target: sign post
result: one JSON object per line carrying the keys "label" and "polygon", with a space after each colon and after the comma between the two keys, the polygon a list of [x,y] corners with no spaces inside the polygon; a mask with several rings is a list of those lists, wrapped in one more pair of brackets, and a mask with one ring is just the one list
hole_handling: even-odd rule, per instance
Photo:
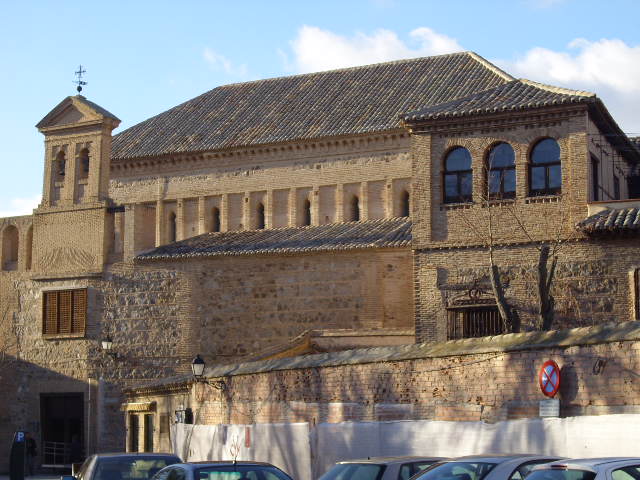
{"label": "sign post", "polygon": [[552,360],[547,360],[542,366],[539,371],[538,378],[538,382],[541,390],[544,395],[549,398],[546,400],[541,400],[539,404],[539,417],[560,417],[560,403],[559,399],[552,398],[559,392],[561,376],[559,366]]}
{"label": "sign post", "polygon": [[10,453],[10,480],[24,480],[26,445],[26,435],[24,431],[15,431],[14,437]]}

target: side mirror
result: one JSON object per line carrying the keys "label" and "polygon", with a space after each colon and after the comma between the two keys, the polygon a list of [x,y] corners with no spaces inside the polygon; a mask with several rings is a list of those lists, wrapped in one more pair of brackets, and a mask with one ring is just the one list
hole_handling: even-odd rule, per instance
{"label": "side mirror", "polygon": [[60,478],[60,480],[77,480],[75,476],[71,475],[62,475]]}

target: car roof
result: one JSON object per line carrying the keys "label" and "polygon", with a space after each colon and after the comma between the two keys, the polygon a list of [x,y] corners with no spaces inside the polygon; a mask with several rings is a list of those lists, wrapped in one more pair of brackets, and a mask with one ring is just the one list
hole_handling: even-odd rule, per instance
{"label": "car roof", "polygon": [[101,453],[93,455],[97,458],[101,458],[108,457],[112,458],[117,457],[170,457],[179,458],[178,456],[172,453],[146,452],[113,452],[111,453]]}
{"label": "car roof", "polygon": [[546,455],[530,454],[483,454],[481,455],[475,455],[463,456],[451,459],[448,461],[478,461],[496,463],[500,463],[520,459],[526,460],[526,459],[549,458],[560,458],[553,455],[544,456]]}
{"label": "car roof", "polygon": [[245,465],[276,467],[270,463],[254,461],[243,461],[223,460],[218,461],[208,461],[186,462],[177,465],[193,468],[200,468],[208,466],[224,466]]}
{"label": "car roof", "polygon": [[384,464],[399,463],[415,461],[434,461],[434,462],[446,459],[445,457],[414,456],[389,456],[387,457],[369,457],[365,459],[357,459],[347,460],[336,462],[338,464],[366,463],[375,464]]}
{"label": "car roof", "polygon": [[605,465],[628,461],[632,461],[637,460],[640,464],[640,458],[636,457],[602,457],[598,458],[588,458],[564,459],[541,465],[539,469],[549,468],[553,468],[554,465],[563,465],[563,466],[580,468],[585,467],[592,469]]}

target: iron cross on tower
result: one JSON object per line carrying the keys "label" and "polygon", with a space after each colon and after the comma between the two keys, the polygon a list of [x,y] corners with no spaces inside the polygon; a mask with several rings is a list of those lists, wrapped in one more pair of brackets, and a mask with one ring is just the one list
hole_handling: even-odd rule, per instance
{"label": "iron cross on tower", "polygon": [[79,94],[82,90],[82,86],[87,85],[87,82],[83,81],[82,78],[83,74],[87,73],[85,72],[87,71],[82,68],[82,65],[79,65],[79,69],[75,73],[76,77],[77,75],[77,80],[72,83],[78,84],[77,85],[77,90]]}

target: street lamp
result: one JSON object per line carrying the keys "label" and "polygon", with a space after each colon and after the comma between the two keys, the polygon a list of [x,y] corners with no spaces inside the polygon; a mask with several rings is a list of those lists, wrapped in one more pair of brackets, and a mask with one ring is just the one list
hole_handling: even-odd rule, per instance
{"label": "street lamp", "polygon": [[194,377],[198,382],[202,378],[204,373],[205,367],[205,363],[198,353],[191,363],[192,372]]}
{"label": "street lamp", "polygon": [[101,340],[101,342],[102,350],[107,354],[113,357],[114,359],[117,358],[117,353],[112,350],[113,344],[113,340],[110,335],[106,337]]}

